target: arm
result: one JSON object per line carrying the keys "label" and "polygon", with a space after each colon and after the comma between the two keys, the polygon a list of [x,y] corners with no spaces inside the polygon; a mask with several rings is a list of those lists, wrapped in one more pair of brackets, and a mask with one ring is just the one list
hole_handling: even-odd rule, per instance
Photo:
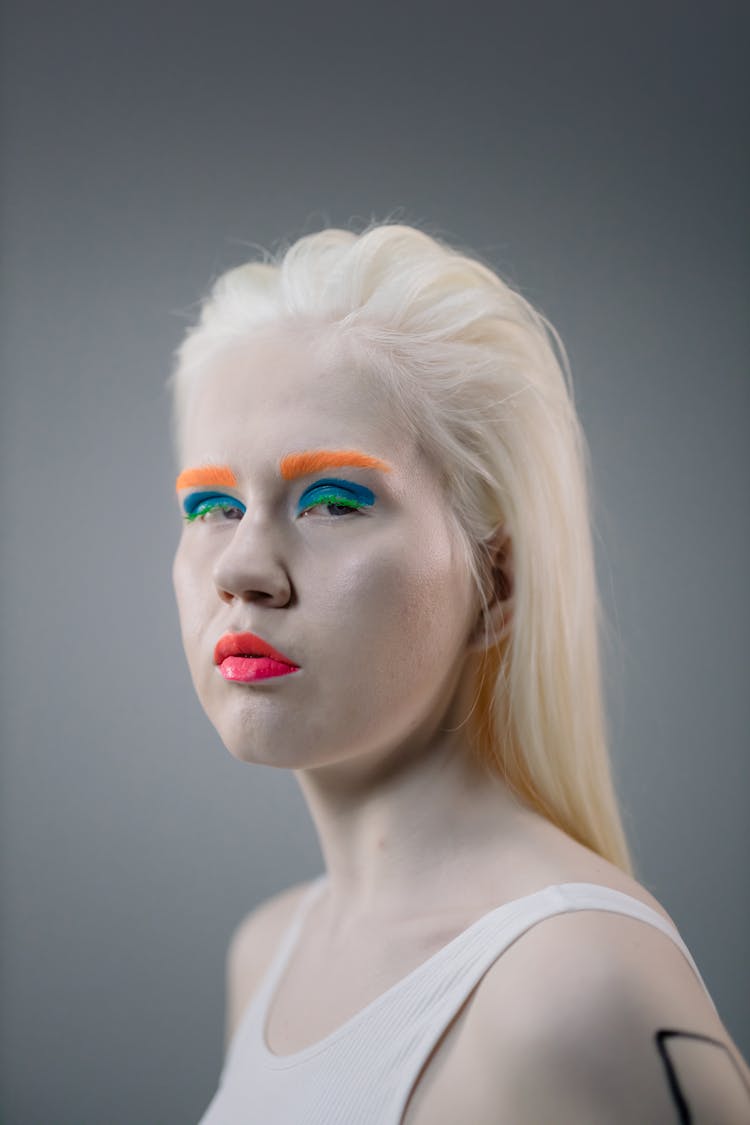
{"label": "arm", "polygon": [[478,1022],[486,1071],[496,1105],[508,1105],[511,1119],[519,1125],[602,1125],[750,1125],[750,1072],[681,953],[664,934],[638,921],[609,914],[581,914],[545,921],[525,950],[519,940],[512,986],[500,988],[501,975],[483,998]]}
{"label": "arm", "polygon": [[665,1018],[663,998],[623,982],[599,993],[594,1003],[590,1000],[583,1011],[558,1011],[558,1018],[525,1043],[515,1077],[513,1100],[522,1110],[524,1122],[612,1123],[616,1125],[750,1125],[750,1088],[742,1062],[736,1058],[725,1032],[705,1033],[707,1014],[675,1026]]}

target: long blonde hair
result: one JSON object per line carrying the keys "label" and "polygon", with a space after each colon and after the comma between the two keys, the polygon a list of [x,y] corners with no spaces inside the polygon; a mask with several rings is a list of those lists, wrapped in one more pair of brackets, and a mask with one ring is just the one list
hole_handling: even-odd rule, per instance
{"label": "long blonde hair", "polygon": [[574,838],[632,875],[633,868],[612,782],[598,635],[604,620],[597,587],[591,526],[588,447],[576,412],[567,355],[555,329],[529,302],[482,262],[411,226],[386,223],[372,225],[360,234],[330,228],[301,238],[272,257],[242,265],[219,276],[176,354],[173,377],[174,433],[178,446],[191,387],[216,352],[267,325],[299,325],[336,334],[354,344],[401,413],[405,425],[440,472],[454,523],[485,615],[493,545],[501,527],[511,536],[514,572],[512,628],[507,636],[485,649],[471,724],[471,752],[486,771],[499,775],[522,800]]}

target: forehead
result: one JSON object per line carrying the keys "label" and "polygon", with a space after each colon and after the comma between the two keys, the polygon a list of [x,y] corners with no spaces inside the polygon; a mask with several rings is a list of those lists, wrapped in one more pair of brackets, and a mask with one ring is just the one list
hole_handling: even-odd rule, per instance
{"label": "forehead", "polygon": [[341,347],[335,348],[325,341],[279,335],[256,338],[220,353],[198,376],[188,399],[182,435],[183,462],[193,465],[207,459],[230,463],[277,460],[291,449],[330,448],[355,448],[389,459],[397,448],[402,463],[413,446],[375,373],[368,371]]}

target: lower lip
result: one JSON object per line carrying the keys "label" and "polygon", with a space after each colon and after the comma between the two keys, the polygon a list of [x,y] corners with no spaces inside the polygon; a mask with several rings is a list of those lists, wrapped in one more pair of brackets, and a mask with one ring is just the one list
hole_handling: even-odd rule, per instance
{"label": "lower lip", "polygon": [[221,674],[226,680],[234,682],[247,683],[267,678],[283,676],[298,670],[296,666],[283,663],[267,657],[257,657],[229,656],[224,659],[219,668]]}

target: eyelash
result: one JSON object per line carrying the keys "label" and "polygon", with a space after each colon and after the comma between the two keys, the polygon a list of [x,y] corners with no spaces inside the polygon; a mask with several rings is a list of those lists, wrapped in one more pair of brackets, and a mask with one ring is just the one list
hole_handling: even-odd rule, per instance
{"label": "eyelash", "polygon": [[[204,517],[214,511],[222,510],[227,511],[239,511],[243,516],[246,508],[229,497],[216,495],[199,498],[188,498],[185,503],[188,508],[183,517],[186,522],[191,523]],[[345,508],[348,510],[333,518],[339,518],[344,515],[361,512],[367,505],[350,499],[337,492],[330,489],[325,493],[325,485],[319,485],[317,491],[323,490],[323,494],[303,508],[298,514],[303,515],[320,506]],[[192,502],[195,506],[189,507]]]}
{"label": "eyelash", "polygon": [[[329,480],[320,481],[309,489],[310,501],[298,514],[303,515],[317,507],[336,507],[348,509],[343,515],[362,512],[364,508],[372,505],[375,499],[374,494],[368,489],[363,486],[353,486],[349,490],[344,483]],[[355,491],[360,493],[361,500],[355,499]]]}

